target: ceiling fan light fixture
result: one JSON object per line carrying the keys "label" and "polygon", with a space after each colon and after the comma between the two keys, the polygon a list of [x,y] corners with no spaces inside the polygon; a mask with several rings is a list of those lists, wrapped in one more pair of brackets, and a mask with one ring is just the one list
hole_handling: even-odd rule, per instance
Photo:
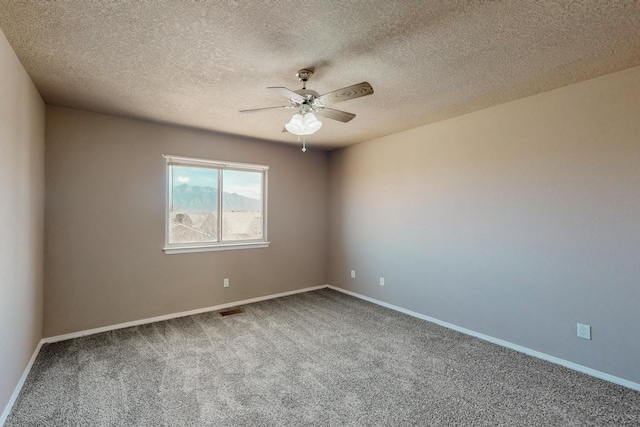
{"label": "ceiling fan light fixture", "polygon": [[316,118],[314,114],[309,112],[304,115],[304,122],[305,134],[312,134],[316,132],[321,128],[323,123]]}
{"label": "ceiling fan light fixture", "polygon": [[289,132],[295,135],[301,136],[302,135],[309,135],[314,133],[318,131],[322,126],[322,122],[317,119],[313,113],[308,113],[302,114],[298,113],[294,114],[290,121],[285,125],[285,129]]}
{"label": "ceiling fan light fixture", "polygon": [[302,114],[296,113],[298,114],[294,114],[290,121],[285,125],[285,129],[289,132],[296,135],[303,135],[304,129],[304,120]]}

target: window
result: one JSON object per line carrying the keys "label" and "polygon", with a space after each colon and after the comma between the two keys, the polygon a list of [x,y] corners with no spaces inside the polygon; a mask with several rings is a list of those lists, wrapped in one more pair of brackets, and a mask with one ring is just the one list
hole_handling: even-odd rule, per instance
{"label": "window", "polygon": [[225,162],[165,155],[167,162],[167,202],[165,254],[178,253],[265,247],[269,245],[266,239],[266,195],[268,166]]}

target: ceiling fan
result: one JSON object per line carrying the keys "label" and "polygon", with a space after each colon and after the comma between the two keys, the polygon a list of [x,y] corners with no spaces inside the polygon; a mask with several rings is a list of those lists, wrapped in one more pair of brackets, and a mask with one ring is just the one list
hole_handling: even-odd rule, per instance
{"label": "ceiling fan", "polygon": [[[373,94],[373,87],[366,81],[321,95],[314,91],[306,88],[306,83],[313,74],[313,70],[301,69],[295,75],[303,84],[303,88],[294,91],[284,87],[270,87],[266,88],[282,94],[290,100],[288,105],[243,110],[239,112],[254,112],[275,109],[293,109],[297,111],[283,130],[299,136],[303,136],[315,133],[323,124],[314,116],[317,115],[346,123],[353,119],[357,115],[328,107],[330,105],[356,98]],[[307,150],[303,138],[303,151]]]}

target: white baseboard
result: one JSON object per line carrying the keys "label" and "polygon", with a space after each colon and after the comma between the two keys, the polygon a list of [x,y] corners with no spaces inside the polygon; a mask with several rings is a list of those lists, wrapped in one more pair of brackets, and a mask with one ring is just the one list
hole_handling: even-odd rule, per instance
{"label": "white baseboard", "polygon": [[327,287],[327,285],[316,286],[259,297],[238,301],[187,311],[138,320],[97,328],[60,335],[44,338],[42,342],[49,343],[62,341],[89,335],[135,326],[157,322],[191,315],[220,310],[228,308],[286,296],[301,293],[322,289]]}
{"label": "white baseboard", "polygon": [[581,365],[534,350],[500,339],[496,338],[480,333],[431,317],[363,295],[337,287],[331,285],[327,285],[328,288],[344,293],[405,314],[440,325],[449,329],[457,331],[525,354],[566,367],[573,370],[638,391],[640,391],[640,384]]}
{"label": "white baseboard", "polygon": [[37,345],[26,367],[15,388],[13,393],[10,398],[4,410],[0,416],[0,426],[4,426],[5,423],[12,408],[15,403],[28,375],[37,356],[38,355],[43,343],[42,339]]}

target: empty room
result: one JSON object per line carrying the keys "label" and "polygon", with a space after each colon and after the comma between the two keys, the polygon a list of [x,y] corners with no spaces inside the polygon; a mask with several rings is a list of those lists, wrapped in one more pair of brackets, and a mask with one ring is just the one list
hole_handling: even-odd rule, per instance
{"label": "empty room", "polygon": [[445,1],[0,0],[0,426],[639,426],[640,419],[640,4],[637,0]]}

